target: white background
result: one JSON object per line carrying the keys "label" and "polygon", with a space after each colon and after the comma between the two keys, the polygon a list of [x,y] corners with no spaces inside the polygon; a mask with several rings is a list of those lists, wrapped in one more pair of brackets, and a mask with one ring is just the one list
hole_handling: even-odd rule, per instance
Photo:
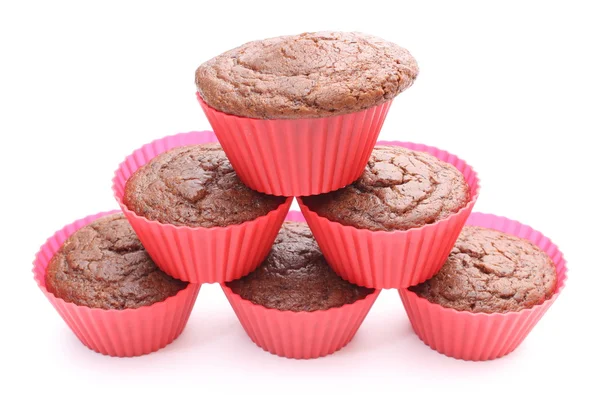
{"label": "white background", "polygon": [[[231,390],[271,392],[341,391],[448,392],[518,393],[573,389],[596,382],[598,353],[597,296],[600,261],[598,257],[598,153],[600,71],[598,10],[592,2],[564,1],[562,5],[549,2],[503,1],[494,6],[485,1],[411,2],[344,1],[337,5],[325,1],[265,2],[255,1],[167,2],[163,4],[103,1],[93,6],[83,1],[2,2],[0,8],[0,139],[2,292],[0,393],[4,386],[60,393],[138,390],[175,393],[186,388],[200,394]],[[564,293],[518,350],[503,359],[482,363],[463,362],[444,357],[426,347],[412,333],[396,291],[384,291],[351,345],[332,356],[312,361],[288,361],[263,352],[248,339],[217,285],[203,287],[186,331],[171,346],[155,354],[133,359],[116,359],[95,354],[80,344],[36,287],[30,271],[34,253],[52,232],[82,216],[117,207],[110,190],[113,171],[125,156],[144,143],[172,133],[210,128],[194,97],[194,70],[199,64],[224,51],[251,40],[315,30],[357,30],[377,35],[410,49],[422,69],[414,86],[395,100],[380,138],[419,142],[439,146],[468,160],[482,178],[482,193],[475,210],[506,215],[543,231],[561,247],[570,265],[569,279]]]}

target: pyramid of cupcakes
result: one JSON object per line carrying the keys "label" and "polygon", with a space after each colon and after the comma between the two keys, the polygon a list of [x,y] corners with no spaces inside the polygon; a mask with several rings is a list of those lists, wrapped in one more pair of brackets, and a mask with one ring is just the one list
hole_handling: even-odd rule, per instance
{"label": "pyramid of cupcakes", "polygon": [[[538,231],[507,218],[472,212],[480,190],[477,174],[463,159],[437,148],[415,143],[376,141],[394,97],[410,87],[418,74],[418,64],[408,51],[392,43],[360,33],[323,32],[280,37],[251,42],[209,60],[196,70],[197,100],[215,131],[178,134],[146,144],[128,156],[115,173],[113,191],[122,211],[101,213],[79,220],[59,231],[40,249],[33,266],[37,284],[80,340],[91,349],[110,356],[139,356],[169,345],[184,329],[202,283],[219,283],[249,338],[269,353],[288,358],[314,358],[331,354],[351,341],[382,289],[397,289],[416,335],[427,345],[448,356],[472,361],[499,358],[515,349],[556,299],[566,281],[566,264],[559,249]],[[295,197],[302,212],[288,210]]]}

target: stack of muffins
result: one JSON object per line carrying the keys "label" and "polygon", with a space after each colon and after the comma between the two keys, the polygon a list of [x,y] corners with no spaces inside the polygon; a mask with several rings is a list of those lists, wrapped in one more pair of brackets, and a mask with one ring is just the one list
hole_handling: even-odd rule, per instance
{"label": "stack of muffins", "polygon": [[[536,230],[506,218],[471,212],[479,194],[479,181],[473,169],[458,157],[436,148],[412,143],[376,141],[393,98],[412,85],[418,73],[417,63],[407,50],[378,38],[362,34],[326,32],[287,36],[248,43],[203,63],[196,71],[197,99],[215,131],[173,135],[145,145],[126,158],[115,173],[113,189],[122,212],[101,213],[79,220],[56,233],[41,249],[34,263],[35,279],[44,293],[81,341],[91,349],[111,356],[135,356],[152,352],[169,344],[183,331],[202,283],[219,283],[247,334],[257,345],[274,354],[291,358],[314,358],[336,352],[352,339],[382,289],[398,289],[415,333],[432,348],[455,359],[480,360],[499,358],[515,349],[558,296],[566,279],[566,265],[558,248]],[[288,211],[295,196],[302,212]]]}

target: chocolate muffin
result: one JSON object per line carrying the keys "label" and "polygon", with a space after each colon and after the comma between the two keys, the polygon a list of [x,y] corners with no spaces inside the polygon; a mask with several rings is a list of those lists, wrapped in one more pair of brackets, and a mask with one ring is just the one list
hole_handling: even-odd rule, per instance
{"label": "chocolate muffin", "polygon": [[375,290],[354,285],[337,276],[328,265],[323,256],[306,223],[294,222],[284,222],[270,253],[265,260],[255,271],[240,279],[226,284],[233,292],[245,299],[268,308],[289,311],[308,311],[325,310],[350,304],[371,294]]}
{"label": "chocolate muffin", "polygon": [[121,310],[151,305],[173,296],[186,287],[187,283],[172,278],[158,269],[144,248],[123,214],[114,214],[97,220],[73,233],[64,243],[48,264],[45,279],[47,289],[57,297],[72,303],[93,308]]}
{"label": "chocolate muffin", "polygon": [[376,231],[406,230],[439,221],[460,210],[469,202],[469,187],[461,172],[451,165],[440,160],[429,154],[395,146],[376,146],[362,175],[353,183],[346,187],[326,194],[303,197],[302,202],[322,217],[346,225]]}
{"label": "chocolate muffin", "polygon": [[267,119],[290,119],[324,117],[357,112],[386,102],[411,86],[418,73],[417,63],[407,50],[379,38],[360,33],[319,32],[272,38],[248,43],[220,55],[201,65],[196,71],[195,80],[199,94],[208,105],[222,112],[245,117]]}
{"label": "chocolate muffin", "polygon": [[441,270],[432,278],[423,283],[408,289],[433,303],[457,310],[478,313],[503,313],[525,309],[544,302],[554,294],[557,280],[555,265],[549,257],[538,247],[526,240],[494,230],[467,225],[462,231],[450,255]]}
{"label": "chocolate muffin", "polygon": [[285,202],[285,198],[266,195],[252,190],[243,184],[236,174],[219,144],[194,145],[175,148],[158,156],[136,171],[126,183],[123,201],[126,206],[140,216],[167,224],[195,227],[222,227],[243,223],[265,215]]}

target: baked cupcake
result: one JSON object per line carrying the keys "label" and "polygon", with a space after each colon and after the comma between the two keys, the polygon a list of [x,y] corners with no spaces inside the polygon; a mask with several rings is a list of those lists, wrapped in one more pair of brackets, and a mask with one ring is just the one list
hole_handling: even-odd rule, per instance
{"label": "baked cupcake", "polygon": [[387,102],[412,85],[418,73],[417,63],[407,50],[385,40],[361,33],[318,32],[289,36],[285,36],[250,42],[220,55],[202,64],[196,71],[195,81],[201,99],[211,107],[221,112],[246,118],[273,119],[321,118],[358,112]]}
{"label": "baked cupcake", "polygon": [[308,226],[305,222],[296,222],[286,221],[279,232],[271,251],[265,260],[255,271],[240,279],[227,283],[229,288],[244,299],[267,308],[285,311],[308,311],[325,310],[353,303],[371,294],[375,290],[354,285],[342,279],[329,267],[317,245]]}
{"label": "baked cupcake", "polygon": [[473,226],[465,226],[462,231],[443,267],[435,276],[421,284],[408,289],[435,304],[461,311],[469,311],[475,313],[504,313],[530,308],[547,300],[554,294],[556,286],[556,267],[547,254],[529,241],[494,230]]}
{"label": "baked cupcake", "polygon": [[360,178],[347,187],[325,194],[300,198],[300,205],[311,228],[329,263],[340,276],[355,284],[376,288],[398,288],[414,285],[430,277],[438,271],[448,254],[477,197],[478,181],[472,169],[455,156],[434,148],[406,143],[389,142],[375,147]]}
{"label": "baked cupcake", "polygon": [[68,238],[49,262],[45,278],[46,288],[56,296],[66,301],[82,306],[101,309],[133,309],[154,304],[175,295],[187,286],[187,283],[174,279],[163,272],[156,266],[144,248],[123,214],[114,214],[99,219],[80,229]]}
{"label": "baked cupcake", "polygon": [[406,230],[437,222],[457,212],[469,202],[469,187],[462,173],[455,167],[427,153],[396,146],[376,146],[361,176],[349,186],[326,194],[306,197],[302,200],[308,208],[321,216],[344,225],[375,231],[385,231]]}
{"label": "baked cupcake", "polygon": [[565,262],[558,248],[540,233],[515,221],[491,215],[473,213],[442,268],[436,275],[421,284],[399,291],[414,329],[420,338],[432,348],[446,355],[466,360],[484,360],[498,358],[514,350],[523,340],[556,298],[562,287],[566,278]]}
{"label": "baked cupcake", "polygon": [[218,143],[207,143],[174,148],[157,156],[136,171],[126,183],[123,202],[133,212],[150,220],[172,225],[209,228],[236,225],[264,216],[276,209],[285,202],[285,198],[263,194],[250,189],[240,181],[221,147]]}
{"label": "baked cupcake", "polygon": [[249,336],[258,346],[274,354],[290,358],[312,358],[326,355],[337,351],[351,340],[377,297],[379,291],[354,285],[338,277],[328,265],[310,231],[299,212],[291,212],[287,218],[293,220],[284,223],[267,258],[257,269],[245,277],[223,285],[224,292]]}
{"label": "baked cupcake", "polygon": [[252,271],[266,256],[291,203],[291,199],[267,195],[251,190],[240,181],[220,146],[214,143],[217,139],[212,132],[194,132],[168,137],[154,142],[134,152],[118,169],[114,181],[115,195],[128,219],[155,262],[163,271],[176,278],[196,283],[222,282],[238,278]]}
{"label": "baked cupcake", "polygon": [[[35,279],[44,293],[79,339],[89,348],[106,355],[117,356],[138,356],[158,350],[176,339],[184,328],[197,296],[200,286],[186,283],[172,278],[160,271],[153,262],[123,215],[112,212],[94,215],[67,226],[50,238],[37,255],[34,264]],[[162,325],[150,325],[157,322]]]}
{"label": "baked cupcake", "polygon": [[393,98],[411,86],[418,74],[417,62],[406,49],[376,37],[360,33],[320,32],[279,37],[247,43],[207,61],[196,70],[197,97],[224,149],[241,179],[253,189],[274,195],[301,196],[328,192],[344,186],[358,178],[367,161]]}

